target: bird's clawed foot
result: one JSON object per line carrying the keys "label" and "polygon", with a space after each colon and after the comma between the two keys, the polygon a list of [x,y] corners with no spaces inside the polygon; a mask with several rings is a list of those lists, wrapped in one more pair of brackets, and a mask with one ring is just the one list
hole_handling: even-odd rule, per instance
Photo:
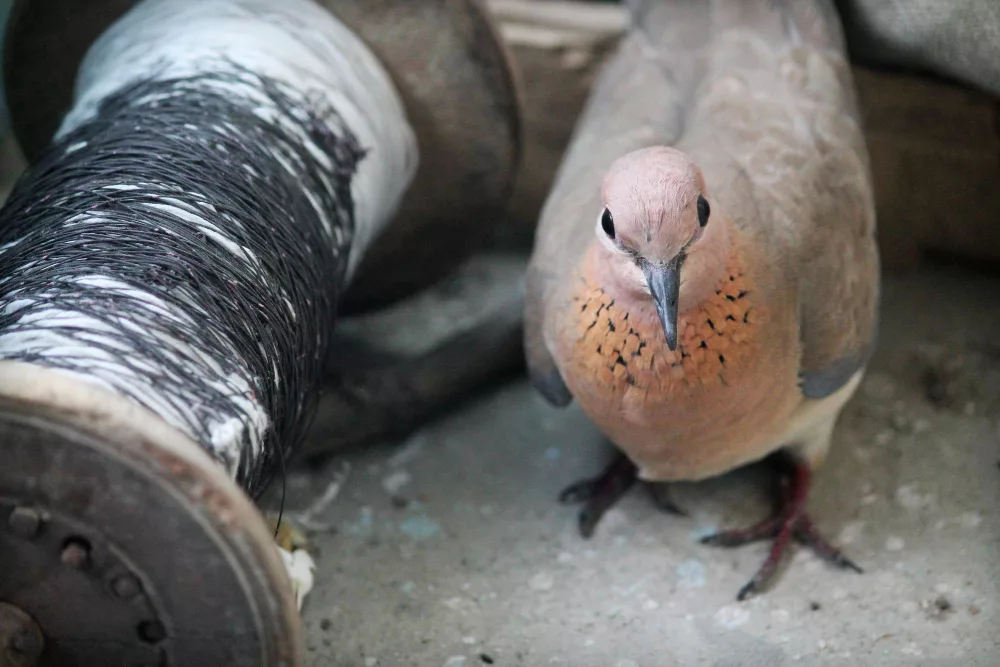
{"label": "bird's clawed foot", "polygon": [[764,539],[774,539],[770,551],[763,564],[751,580],[740,589],[736,599],[742,601],[765,587],[774,575],[786,548],[792,537],[810,548],[819,556],[833,565],[861,573],[862,569],[833,546],[820,534],[811,520],[805,512],[805,507],[810,480],[810,471],[807,465],[796,462],[790,475],[782,480],[779,508],[774,515],[747,529],[725,530],[706,537],[701,540],[705,544],[727,547],[733,547]]}
{"label": "bird's clawed foot", "polygon": [[559,497],[560,502],[566,504],[584,503],[579,515],[579,531],[584,538],[591,537],[597,524],[606,511],[616,503],[631,487],[637,479],[637,468],[625,455],[618,455],[614,462],[598,477],[580,481],[564,489]]}

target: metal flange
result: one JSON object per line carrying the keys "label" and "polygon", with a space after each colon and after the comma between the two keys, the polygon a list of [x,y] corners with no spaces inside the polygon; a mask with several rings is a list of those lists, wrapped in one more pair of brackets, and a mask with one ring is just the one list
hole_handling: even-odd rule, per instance
{"label": "metal flange", "polygon": [[[519,97],[508,54],[481,0],[318,0],[367,43],[393,77],[419,141],[420,161],[418,172],[394,221],[363,259],[342,306],[345,312],[371,309],[415,292],[446,275],[483,244],[501,218],[513,184],[520,151]],[[17,0],[9,18],[4,57],[4,78],[13,129],[29,161],[38,158],[71,105],[76,72],[89,46],[112,23],[136,3],[132,0]]]}
{"label": "metal flange", "polygon": [[[82,665],[177,666],[199,665],[296,666],[301,660],[302,632],[286,572],[263,519],[245,495],[197,445],[147,411],[121,397],[48,369],[8,361],[0,363],[0,532],[0,602],[22,613],[39,627],[43,639],[37,664],[55,667]],[[0,614],[0,642],[19,632],[22,648],[35,646],[21,624]]]}
{"label": "metal flange", "polygon": [[[31,618],[43,636],[41,664],[55,666],[84,664],[296,666],[301,661],[301,626],[285,572],[263,520],[244,494],[200,448],[150,413],[119,397],[37,367],[0,361],[0,600]],[[392,76],[418,138],[421,166],[395,220],[363,261],[346,302],[357,311],[410,293],[452,269],[488,235],[511,188],[519,150],[518,100],[507,56],[484,8],[475,0],[321,0],[323,4],[366,41]],[[14,130],[29,160],[39,157],[70,107],[77,69],[91,43],[136,2],[132,0],[17,0],[8,22],[4,61],[7,97]]]}

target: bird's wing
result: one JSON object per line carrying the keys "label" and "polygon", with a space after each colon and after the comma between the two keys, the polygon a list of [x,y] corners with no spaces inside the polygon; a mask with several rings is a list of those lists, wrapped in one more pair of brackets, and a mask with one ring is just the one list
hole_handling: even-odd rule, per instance
{"label": "bird's wing", "polygon": [[857,152],[846,150],[841,160],[832,164],[839,167],[828,192],[819,199],[810,235],[800,256],[799,313],[801,347],[800,382],[803,393],[808,398],[824,398],[844,385],[866,365],[874,349],[877,334],[879,290],[879,263],[874,236],[875,219],[870,179],[867,174],[867,157],[862,146]]}
{"label": "bird's wing", "polygon": [[564,407],[572,401],[572,396],[563,379],[545,340],[543,328],[544,324],[545,290],[552,277],[529,267],[526,277],[526,283],[524,329],[524,351],[529,377],[533,385],[545,399],[555,406]]}
{"label": "bird's wing", "polygon": [[839,18],[829,2],[817,0],[808,3],[787,1],[790,18],[786,23],[803,47],[799,56],[790,60],[798,70],[788,76],[801,96],[800,107],[811,119],[812,157],[799,169],[803,190],[806,214],[794,221],[797,233],[791,246],[797,259],[799,320],[801,349],[800,386],[806,398],[821,399],[836,392],[867,364],[874,349],[877,334],[880,273],[876,240],[874,192],[868,155],[855,97],[855,91]]}
{"label": "bird's wing", "polygon": [[703,166],[710,184],[720,184],[718,194],[739,228],[751,236],[770,266],[785,273],[785,280],[796,286],[801,345],[800,382],[805,397],[822,398],[842,387],[869,360],[876,334],[879,270],[875,236],[874,198],[867,151],[856,106],[854,87],[838,18],[829,0],[747,0],[713,4],[713,41],[691,110],[688,128],[679,147],[689,151]]}
{"label": "bird's wing", "polygon": [[868,363],[875,346],[878,326],[880,271],[876,234],[874,191],[868,154],[840,19],[830,0],[813,0],[812,4],[786,0],[792,8],[790,26],[812,50],[800,63],[800,80],[807,108],[816,112],[812,132],[819,157],[815,163],[816,173],[815,187],[808,193],[812,202],[811,215],[805,222],[799,250],[799,315],[801,348],[800,383],[805,397],[819,399],[834,394]]}

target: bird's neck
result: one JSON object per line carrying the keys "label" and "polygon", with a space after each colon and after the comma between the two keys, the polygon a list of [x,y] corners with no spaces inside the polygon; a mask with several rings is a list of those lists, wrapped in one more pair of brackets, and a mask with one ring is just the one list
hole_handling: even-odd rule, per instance
{"label": "bird's neck", "polygon": [[682,267],[679,299],[680,312],[684,312],[696,307],[716,292],[728,269],[733,248],[732,242],[734,234],[730,218],[719,210],[705,228],[702,238],[689,249],[687,258]]}

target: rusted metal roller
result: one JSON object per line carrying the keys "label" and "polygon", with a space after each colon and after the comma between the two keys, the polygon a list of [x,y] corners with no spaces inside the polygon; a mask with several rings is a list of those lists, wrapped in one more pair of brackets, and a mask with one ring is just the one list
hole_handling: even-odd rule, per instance
{"label": "rusted metal roller", "polygon": [[335,307],[349,301],[356,310],[386,302],[429,283],[459,263],[484,238],[509,192],[518,153],[517,98],[507,59],[484,10],[473,0],[288,0],[147,0],[143,2],[27,0],[16,3],[9,22],[4,58],[7,99],[15,132],[32,164],[0,214],[0,665],[298,665],[303,639],[293,590],[271,534],[251,500],[282,467],[304,435],[315,404]]}

